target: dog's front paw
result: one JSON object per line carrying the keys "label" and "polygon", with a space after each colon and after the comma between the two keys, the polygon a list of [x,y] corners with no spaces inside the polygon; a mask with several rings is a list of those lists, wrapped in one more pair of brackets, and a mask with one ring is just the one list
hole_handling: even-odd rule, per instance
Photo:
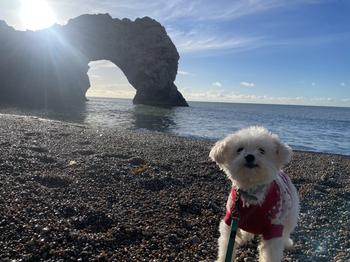
{"label": "dog's front paw", "polygon": [[294,244],[293,240],[290,238],[286,238],[284,241],[284,247],[287,249],[292,249]]}
{"label": "dog's front paw", "polygon": [[218,240],[218,257],[217,262],[224,262],[225,260],[227,249],[228,242],[229,240],[231,227],[229,226],[222,220],[220,223],[219,228],[220,236]]}

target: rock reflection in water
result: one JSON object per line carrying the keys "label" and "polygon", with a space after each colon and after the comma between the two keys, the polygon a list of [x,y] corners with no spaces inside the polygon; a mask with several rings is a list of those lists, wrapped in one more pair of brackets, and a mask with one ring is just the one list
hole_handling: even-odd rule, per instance
{"label": "rock reflection in water", "polygon": [[142,105],[135,105],[132,114],[132,129],[144,129],[152,131],[163,132],[171,132],[176,126],[175,119],[174,121],[175,115],[175,110],[177,109],[171,108],[162,108],[150,106]]}
{"label": "rock reflection in water", "polygon": [[9,114],[31,116],[54,120],[65,121],[83,124],[85,123],[87,115],[86,106],[85,104],[78,104],[80,105],[72,106],[74,105],[63,107],[53,107],[41,109],[29,107],[0,107],[0,113]]}

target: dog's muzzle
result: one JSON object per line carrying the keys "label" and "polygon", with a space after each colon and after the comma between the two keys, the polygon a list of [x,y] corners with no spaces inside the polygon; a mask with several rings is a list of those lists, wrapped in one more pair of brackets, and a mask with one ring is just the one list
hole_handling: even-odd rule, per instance
{"label": "dog's muzzle", "polygon": [[249,154],[245,156],[245,160],[246,160],[245,166],[248,168],[254,168],[258,167],[258,165],[254,163],[255,159],[255,156],[251,154]]}

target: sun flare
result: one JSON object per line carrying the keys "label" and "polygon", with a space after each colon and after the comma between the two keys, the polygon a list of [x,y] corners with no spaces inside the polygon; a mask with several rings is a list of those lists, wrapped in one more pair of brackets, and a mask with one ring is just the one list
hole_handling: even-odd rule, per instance
{"label": "sun flare", "polygon": [[57,22],[56,16],[53,11],[45,0],[22,0],[21,3],[20,17],[25,28],[31,30],[39,30],[50,26]]}

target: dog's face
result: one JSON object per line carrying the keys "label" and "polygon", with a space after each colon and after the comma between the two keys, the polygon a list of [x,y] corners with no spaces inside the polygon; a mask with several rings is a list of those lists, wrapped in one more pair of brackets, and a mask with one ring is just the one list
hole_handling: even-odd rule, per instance
{"label": "dog's face", "polygon": [[270,183],[275,177],[278,171],[286,164],[290,161],[292,151],[289,146],[281,142],[277,135],[271,133],[266,129],[262,127],[251,127],[240,130],[233,134],[216,143],[209,154],[210,158],[217,163],[220,167],[237,186],[247,189],[252,188],[258,185]]}

